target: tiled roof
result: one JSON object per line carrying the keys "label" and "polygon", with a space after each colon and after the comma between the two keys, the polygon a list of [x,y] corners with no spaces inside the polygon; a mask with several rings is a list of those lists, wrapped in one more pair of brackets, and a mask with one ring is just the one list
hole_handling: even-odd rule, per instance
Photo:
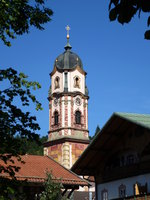
{"label": "tiled roof", "polygon": [[148,114],[141,114],[129,113],[125,113],[117,112],[113,114],[117,115],[118,115],[118,116],[128,120],[129,121],[133,122],[146,128],[150,128],[150,115]]}
{"label": "tiled roof", "polygon": [[[25,156],[21,156],[22,161],[26,162],[24,163],[22,163],[18,161],[17,160],[14,156],[13,159],[15,163],[13,164],[9,162],[8,161],[7,166],[10,165],[20,167],[20,171],[15,173],[15,178],[16,176],[17,180],[21,180],[23,181],[25,180],[29,182],[33,182],[40,183],[45,181],[47,171],[52,173],[53,176],[55,181],[60,181],[62,184],[67,185],[74,185],[87,186],[88,184],[88,182],[82,179],[78,176],[55,161],[50,157],[46,156],[28,155],[23,155]],[[3,177],[9,177],[8,174],[1,173],[0,176]],[[0,161],[0,165],[1,165],[5,166],[4,162],[1,159]]]}

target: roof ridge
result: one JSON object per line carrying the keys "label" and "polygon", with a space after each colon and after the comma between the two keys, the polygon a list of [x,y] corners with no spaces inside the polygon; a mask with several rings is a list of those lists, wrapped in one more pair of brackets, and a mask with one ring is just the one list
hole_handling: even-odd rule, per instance
{"label": "roof ridge", "polygon": [[62,165],[56,161],[50,156],[47,155],[48,158],[51,159],[60,166],[64,168],[66,170],[71,173],[82,181],[84,182],[85,180],[86,184],[87,182],[89,186],[91,184],[86,180],[82,178],[73,172]]}
{"label": "roof ridge", "polygon": [[45,155],[39,155],[29,154],[25,154],[23,155],[19,155],[23,157],[26,156],[32,156],[35,157],[33,156],[39,157],[43,157],[44,156],[45,158]]}
{"label": "roof ridge", "polygon": [[118,112],[114,112],[109,118],[104,125],[100,131],[93,139],[88,146],[84,151],[79,158],[74,164],[71,169],[73,169],[74,171],[74,169],[80,161],[86,154],[94,143],[96,142],[97,138],[101,137],[101,135],[105,129],[109,124],[111,120],[115,117],[119,117],[125,119],[123,120],[127,120],[133,123],[137,123],[136,124],[145,128],[150,129],[150,125],[149,127],[145,124],[141,122],[139,122],[136,120],[134,120],[126,116],[125,115],[125,114],[129,116],[129,115],[132,116],[142,116],[149,117],[150,119],[150,114],[146,114],[132,113]]}
{"label": "roof ridge", "polygon": [[132,113],[128,112],[116,112],[112,113],[115,114],[119,115],[117,114],[121,115],[119,114],[124,115],[136,115],[140,116],[141,115],[146,116],[150,116],[150,114],[138,113],[134,113],[130,112]]}

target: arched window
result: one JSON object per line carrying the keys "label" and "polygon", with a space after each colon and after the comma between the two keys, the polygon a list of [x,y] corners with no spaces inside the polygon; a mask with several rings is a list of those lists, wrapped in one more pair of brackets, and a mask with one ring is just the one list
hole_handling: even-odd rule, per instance
{"label": "arched window", "polygon": [[55,82],[55,89],[60,88],[60,83],[59,85],[60,79],[58,76],[55,78],[54,84]]}
{"label": "arched window", "polygon": [[74,87],[76,88],[80,88],[80,79],[77,75],[75,78],[74,76]]}
{"label": "arched window", "polygon": [[105,189],[101,191],[102,200],[108,200],[108,191]]}
{"label": "arched window", "polygon": [[122,184],[119,186],[119,198],[124,198],[126,195],[126,186]]}
{"label": "arched window", "polygon": [[81,112],[80,111],[76,111],[75,116],[75,120],[76,124],[81,124]]}
{"label": "arched window", "polygon": [[55,111],[54,116],[54,125],[58,125],[58,113],[59,112]]}

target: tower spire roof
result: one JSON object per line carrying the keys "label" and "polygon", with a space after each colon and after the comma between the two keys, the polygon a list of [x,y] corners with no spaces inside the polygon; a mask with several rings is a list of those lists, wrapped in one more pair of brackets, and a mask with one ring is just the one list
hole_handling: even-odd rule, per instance
{"label": "tower spire roof", "polygon": [[69,42],[70,35],[69,34],[70,28],[67,24],[66,28],[67,34],[67,43],[65,47],[64,46],[65,50],[65,51],[56,58],[54,65],[55,68],[55,66],[59,69],[64,69],[62,70],[70,69],[74,69],[78,66],[82,69],[83,69],[83,65],[81,60],[79,56],[73,52],[71,50],[72,47]]}
{"label": "tower spire roof", "polygon": [[66,51],[71,49],[72,47],[69,42],[70,35],[69,34],[70,29],[69,25],[66,26],[67,34],[67,43],[64,48],[65,48]]}

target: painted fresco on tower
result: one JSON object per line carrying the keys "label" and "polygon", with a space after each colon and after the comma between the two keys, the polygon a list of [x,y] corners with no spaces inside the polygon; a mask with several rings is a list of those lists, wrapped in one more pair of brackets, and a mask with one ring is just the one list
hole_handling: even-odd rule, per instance
{"label": "painted fresco on tower", "polygon": [[65,51],[56,58],[54,64],[53,70],[50,74],[51,82],[51,89],[49,92],[48,101],[49,99],[49,127],[48,140],[45,144],[45,152],[67,168],[71,168],[73,164],[83,152],[89,143],[88,118],[88,99],[89,99],[87,86],[85,81],[86,77],[86,73],[84,70],[82,62],[79,56],[75,53],[71,51],[72,48],[69,42],[69,31],[70,29],[67,25],[67,43],[65,47],[64,46]]}

